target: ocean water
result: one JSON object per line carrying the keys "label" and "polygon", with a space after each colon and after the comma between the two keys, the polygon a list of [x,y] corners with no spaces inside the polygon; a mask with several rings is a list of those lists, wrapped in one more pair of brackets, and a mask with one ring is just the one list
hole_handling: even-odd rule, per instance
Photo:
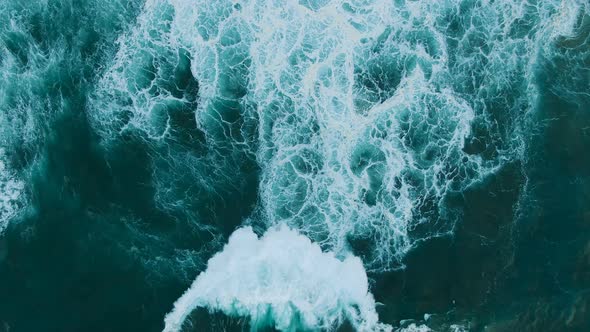
{"label": "ocean water", "polygon": [[0,0],[0,331],[494,331],[590,331],[590,2],[583,0],[215,0]]}

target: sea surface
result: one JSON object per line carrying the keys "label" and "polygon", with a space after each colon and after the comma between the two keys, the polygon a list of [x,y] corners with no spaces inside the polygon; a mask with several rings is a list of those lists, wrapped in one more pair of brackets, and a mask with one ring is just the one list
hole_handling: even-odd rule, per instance
{"label": "sea surface", "polygon": [[189,331],[448,331],[535,332],[590,331],[590,2],[583,0],[0,0],[0,332]]}

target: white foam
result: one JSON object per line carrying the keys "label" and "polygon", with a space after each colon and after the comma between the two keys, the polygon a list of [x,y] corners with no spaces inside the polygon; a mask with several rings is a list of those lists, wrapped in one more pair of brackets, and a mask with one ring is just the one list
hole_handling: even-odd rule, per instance
{"label": "white foam", "polygon": [[551,23],[548,27],[552,38],[555,38],[560,36],[571,37],[575,36],[575,29],[577,21],[581,16],[590,14],[590,5],[588,2],[581,0],[563,0],[557,10],[557,14],[554,15]]}
{"label": "white foam", "polygon": [[178,331],[190,312],[198,307],[221,311],[228,315],[249,317],[252,325],[270,324],[279,330],[306,329],[327,329],[332,328],[348,319],[358,331],[389,331],[391,327],[379,323],[373,296],[369,293],[367,277],[360,258],[350,256],[340,261],[331,252],[323,252],[318,245],[313,243],[306,237],[286,227],[270,230],[259,239],[249,226],[237,230],[233,233],[224,249],[209,260],[207,269],[199,275],[188,290],[176,302],[173,309],[165,318],[165,332]]}
{"label": "white foam", "polygon": [[8,222],[19,212],[19,205],[24,187],[24,183],[17,179],[16,175],[7,168],[4,149],[0,148],[0,236],[8,225]]}
{"label": "white foam", "polygon": [[[120,51],[101,81],[91,115],[104,137],[117,137],[116,132],[128,130],[140,132],[150,140],[162,142],[176,130],[162,106],[172,102],[189,105],[211,151],[219,142],[249,155],[255,155],[261,168],[259,212],[265,226],[287,224],[333,252],[346,253],[357,239],[371,245],[363,252],[365,268],[375,272],[401,267],[404,254],[422,239],[451,233],[460,215],[445,206],[449,195],[464,192],[510,162],[525,158],[524,118],[536,102],[534,67],[539,50],[550,50],[555,35],[572,35],[578,18],[590,7],[579,1],[545,1],[534,6],[523,2],[503,1],[497,2],[483,1],[479,6],[461,6],[459,1],[312,1],[288,2],[268,0],[220,1],[148,0],[134,30],[120,39]],[[168,78],[158,66],[175,65],[180,48],[191,54],[190,72],[199,84],[196,106],[157,87],[159,79]],[[180,169],[154,171],[154,182],[160,186],[158,204],[168,206],[177,200],[162,173],[187,174]],[[159,154],[188,170],[195,159],[166,152]],[[478,151],[466,151],[466,142],[476,124]],[[238,111],[224,119],[222,102],[231,101]],[[207,174],[194,165],[196,177],[200,183],[210,181]],[[245,128],[257,128],[257,135],[236,133]],[[464,23],[452,30],[449,22],[456,19]],[[140,74],[152,71],[153,79],[148,80]],[[245,125],[231,126],[237,116]],[[415,237],[411,232],[419,227],[422,232]],[[523,23],[532,21],[541,22],[533,27]],[[223,166],[220,158],[209,162]]]}
{"label": "white foam", "polygon": [[413,323],[408,326],[403,328],[400,328],[395,331],[397,332],[430,332],[434,330],[430,329],[428,326],[421,324],[423,325],[418,325],[414,323]]}
{"label": "white foam", "polygon": [[[525,117],[534,110],[537,97],[535,67],[543,52],[551,53],[556,37],[574,35],[579,17],[590,9],[582,0],[548,0],[533,4],[521,1],[483,1],[476,3],[432,0],[414,1],[349,0],[293,1],[259,0],[230,1],[226,0],[148,0],[134,30],[121,38],[119,52],[102,79],[90,113],[102,136],[113,138],[120,131],[141,132],[149,140],[163,142],[175,129],[162,113],[160,105],[170,102],[187,103],[184,99],[158,89],[158,79],[167,77],[157,66],[174,65],[181,48],[190,54],[190,72],[199,84],[197,105],[191,111],[211,150],[215,152],[217,140],[256,157],[261,170],[257,222],[270,228],[286,224],[340,257],[350,252],[360,242],[365,270],[382,271],[400,267],[405,254],[420,240],[452,232],[460,213],[446,208],[448,195],[459,195],[507,164],[525,159],[528,130]],[[185,202],[196,200],[192,196],[180,202],[168,179],[189,176],[204,187],[224,179],[231,183],[241,176],[223,170],[226,162],[213,158],[205,163],[220,167],[200,167],[201,157],[190,154],[175,155],[165,149],[154,158],[164,158],[171,170],[154,168],[154,181],[158,188],[157,203],[185,210]],[[202,285],[214,283],[212,268],[201,275],[166,320],[177,325],[197,305],[256,318],[272,301],[260,296],[248,299],[239,288],[225,294],[217,283],[208,294]],[[216,105],[228,101],[235,103],[235,116],[248,125],[231,126]],[[256,261],[255,267],[271,266],[272,257],[249,248]],[[256,128],[255,142],[237,139],[236,132],[247,128]],[[223,294],[247,304],[234,308],[224,302],[208,302]],[[232,261],[239,251],[230,245],[219,255]],[[244,230],[235,233],[250,239],[246,244],[271,242],[242,234]],[[297,260],[284,268],[299,278]],[[476,127],[477,142],[470,147],[465,143]],[[252,279],[253,288],[268,290]],[[217,135],[219,126],[224,128],[221,140]],[[225,282],[236,282],[232,273]],[[251,271],[239,263],[235,268]]]}

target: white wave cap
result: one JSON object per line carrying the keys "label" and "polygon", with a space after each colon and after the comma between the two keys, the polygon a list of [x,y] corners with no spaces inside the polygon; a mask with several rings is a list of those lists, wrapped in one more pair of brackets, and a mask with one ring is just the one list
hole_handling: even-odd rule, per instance
{"label": "white wave cap", "polygon": [[271,229],[260,238],[248,227],[240,228],[233,233],[224,249],[209,260],[207,269],[197,277],[191,286],[176,302],[173,309],[165,318],[165,332],[179,331],[186,318],[195,308],[200,307],[234,316],[249,317],[252,327],[271,326],[283,331],[316,329],[331,330],[347,319],[359,331],[391,331],[391,326],[379,323],[373,296],[369,291],[366,273],[360,259],[351,255],[342,261],[329,252],[324,252],[306,237],[284,226],[276,229]]}

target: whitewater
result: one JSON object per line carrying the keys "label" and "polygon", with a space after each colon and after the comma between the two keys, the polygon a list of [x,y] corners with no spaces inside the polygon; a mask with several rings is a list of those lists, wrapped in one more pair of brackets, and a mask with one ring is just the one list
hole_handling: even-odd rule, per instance
{"label": "whitewater", "polygon": [[[271,1],[215,2],[147,1],[132,33],[119,40],[120,50],[100,84],[93,118],[108,141],[126,131],[142,131],[156,146],[183,139],[174,119],[183,107],[194,108],[197,129],[202,130],[206,146],[229,150],[228,156],[202,156],[191,168],[212,162],[222,181],[233,181],[232,159],[236,154],[251,155],[262,168],[254,223],[270,228],[285,225],[304,235],[282,236],[283,245],[271,245],[281,233],[264,234],[259,249],[246,249],[256,243],[253,234],[236,231],[223,251],[214,257],[167,317],[166,331],[178,330],[191,309],[200,306],[234,315],[250,317],[254,327],[266,314],[279,330],[294,330],[299,318],[303,329],[332,329],[345,317],[353,321],[358,330],[377,330],[374,308],[367,296],[366,274],[361,266],[349,267],[346,256],[362,249],[364,267],[373,272],[403,267],[402,258],[417,242],[451,233],[459,216],[447,203],[448,196],[468,189],[522,155],[526,145],[521,119],[534,106],[536,93],[530,77],[537,51],[557,39],[573,35],[575,22],[590,6],[576,1],[543,2],[535,6],[525,3],[483,1],[464,14],[470,23],[460,27],[445,18],[464,11],[460,3],[431,1],[307,1],[293,2]],[[173,199],[165,196],[175,190],[170,183],[160,183],[159,203],[167,208]],[[495,97],[513,89],[516,76],[523,76],[519,94],[507,101]],[[328,286],[324,278],[336,278],[339,263],[352,280]],[[515,23],[536,16],[543,24],[527,31]],[[317,304],[313,294],[334,292],[332,304]],[[191,74],[198,83],[198,101],[186,93],[193,88],[184,77]],[[193,161],[173,154],[164,156],[181,163]],[[360,317],[350,317],[351,305],[359,305]],[[482,142],[472,130],[485,131],[487,142]],[[331,262],[324,268],[324,255],[336,255]],[[299,244],[305,234],[316,244]],[[317,244],[329,252],[319,255]],[[291,247],[303,246],[296,256]],[[238,249],[238,241],[247,248]]]}
{"label": "whitewater", "polygon": [[[149,183],[149,203],[179,225],[175,233],[164,226],[142,227],[134,203],[106,203],[84,211],[91,216],[112,208],[118,219],[125,220],[124,234],[133,233],[131,255],[160,274],[177,273],[193,282],[163,317],[166,332],[200,327],[190,314],[200,309],[246,319],[252,331],[271,327],[281,331],[334,330],[347,323],[358,331],[393,331],[394,325],[379,318],[371,276],[406,269],[406,257],[422,243],[453,237],[465,214],[460,202],[465,193],[489,182],[510,167],[516,167],[524,179],[511,214],[519,218],[534,187],[526,174],[534,141],[529,133],[538,130],[535,121],[542,95],[537,67],[549,58],[557,67],[562,47],[572,52],[571,68],[583,68],[588,60],[574,51],[588,44],[590,4],[582,0],[507,1],[315,0],[283,1],[275,0],[148,0],[137,4],[135,19],[117,16],[123,5],[115,1],[98,19],[120,18],[120,30],[103,32],[111,39],[100,49],[96,74],[81,73],[77,80],[90,87],[82,98],[87,125],[98,142],[94,148],[110,155],[138,153],[138,165],[147,169],[138,182]],[[41,89],[36,79],[51,74],[67,81],[74,74],[63,74],[58,59],[69,55],[57,48],[45,51],[16,16],[2,16],[2,34],[17,40],[1,44],[0,55],[0,234],[36,213],[30,206],[36,197],[29,185],[53,159],[42,157],[44,142],[55,139],[44,124],[75,107],[67,98],[34,93]],[[567,76],[554,90],[577,98],[589,92],[571,90]],[[187,233],[208,242],[201,251],[190,249]],[[105,157],[105,172],[127,165]],[[426,325],[414,325],[406,330],[430,330]],[[19,40],[29,46],[15,52]],[[235,217],[231,207],[243,205]],[[72,189],[76,197],[86,194]],[[54,90],[67,90],[65,83]]]}

